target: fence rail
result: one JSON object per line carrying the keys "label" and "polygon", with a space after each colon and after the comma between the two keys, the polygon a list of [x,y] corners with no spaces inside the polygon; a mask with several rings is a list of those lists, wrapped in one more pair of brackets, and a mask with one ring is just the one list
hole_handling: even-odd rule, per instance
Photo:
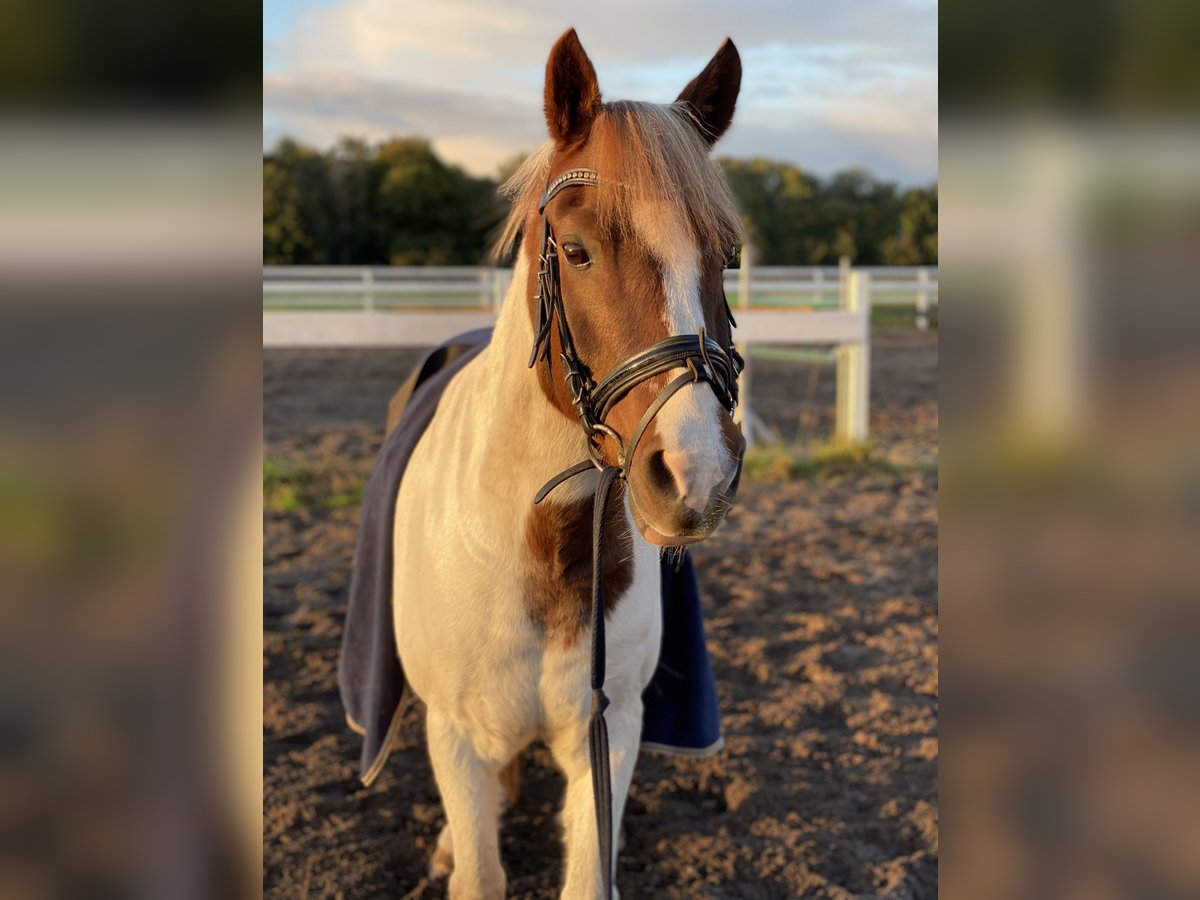
{"label": "fence rail", "polygon": [[[263,268],[263,301],[265,310],[363,310],[415,308],[493,308],[499,305],[512,277],[512,269],[485,267],[417,267],[267,266]],[[741,295],[745,287],[740,269],[726,270],[724,284],[731,302],[744,307],[836,308],[842,304],[849,267],[755,267],[751,269],[748,304]],[[854,268],[871,276],[874,305],[913,306],[918,328],[927,328],[930,310],[938,301],[938,267],[881,267]]]}
{"label": "fence rail", "polygon": [[[479,267],[351,267],[263,267],[263,347],[325,347],[432,346],[472,328],[490,326],[512,280],[512,269]],[[833,347],[837,370],[836,435],[858,443],[868,438],[871,307],[882,304],[913,305],[918,328],[928,328],[931,305],[937,302],[937,267],[850,267],[844,263],[839,267],[753,267],[725,272],[725,288],[738,319],[736,337],[745,355],[750,344]],[[751,371],[745,372],[742,387],[742,424],[749,440],[764,432],[749,404]]]}

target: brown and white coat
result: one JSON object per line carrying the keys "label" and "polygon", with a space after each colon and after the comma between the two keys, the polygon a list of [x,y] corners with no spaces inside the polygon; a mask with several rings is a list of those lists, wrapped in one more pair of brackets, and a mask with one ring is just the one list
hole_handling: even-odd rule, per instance
{"label": "brown and white coat", "polygon": [[[602,893],[587,740],[589,680],[587,628],[591,576],[590,517],[595,475],[580,476],[535,508],[531,498],[547,479],[585,457],[584,437],[560,379],[526,365],[534,339],[533,298],[537,261],[536,199],[552,177],[583,164],[599,172],[599,190],[564,191],[546,210],[560,245],[575,242],[589,259],[581,268],[563,265],[563,292],[580,356],[598,377],[621,359],[668,336],[705,330],[723,344],[729,339],[719,278],[726,255],[737,239],[738,220],[708,149],[730,123],[740,81],[740,60],[729,41],[672,106],[602,102],[591,63],[571,30],[553,47],[547,67],[546,113],[552,141],[532,156],[508,185],[515,204],[503,240],[510,244],[522,233],[515,277],[488,347],[455,377],[410,462],[397,499],[394,545],[396,642],[410,687],[426,702],[429,750],[448,818],[434,868],[451,872],[451,897],[502,897],[506,886],[497,846],[503,771],[533,739],[544,739],[566,777],[567,870],[562,896],[588,898]],[[607,605],[607,683],[614,822],[618,827],[636,759],[642,720],[641,693],[655,669],[660,641],[659,548],[700,539],[713,529],[727,506],[741,436],[707,385],[701,383],[678,392],[665,405],[643,440],[627,489],[612,499],[604,565]],[[609,422],[625,436],[674,372],[636,389],[616,406]]]}

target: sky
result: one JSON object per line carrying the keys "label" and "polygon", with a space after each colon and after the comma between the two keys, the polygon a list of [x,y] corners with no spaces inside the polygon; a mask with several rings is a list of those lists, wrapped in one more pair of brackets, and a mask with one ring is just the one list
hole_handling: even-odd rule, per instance
{"label": "sky", "polygon": [[822,176],[856,166],[903,185],[931,184],[937,176],[937,0],[612,0],[573,8],[543,0],[264,0],[264,148],[286,135],[323,149],[345,134],[376,141],[395,136],[426,136],[442,158],[475,174],[494,176],[500,163],[547,140],[541,97],[546,56],[557,37],[574,26],[596,69],[604,98],[669,102],[700,71],[727,36],[737,45],[743,61],[743,80],[734,124],[716,147],[717,155],[782,159]]}

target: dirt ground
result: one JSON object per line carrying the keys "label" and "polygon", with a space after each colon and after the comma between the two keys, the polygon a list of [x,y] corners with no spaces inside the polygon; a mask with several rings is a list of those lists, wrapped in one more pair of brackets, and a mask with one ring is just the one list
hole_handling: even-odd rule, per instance
{"label": "dirt ground", "polygon": [[[878,331],[873,342],[872,431],[879,457],[890,463],[786,483],[744,483],[736,507],[714,536],[694,549],[704,595],[709,641],[719,684],[726,748],[714,757],[697,760],[643,754],[634,777],[617,882],[625,898],[935,897],[937,892],[937,333]],[[420,712],[410,711],[396,751],[376,785],[364,790],[356,780],[360,740],[346,728],[336,689],[336,665],[358,517],[354,504],[309,505],[265,516],[264,753],[264,886],[267,897],[441,897],[446,886],[427,877],[427,866],[443,817],[426,753]],[[335,465],[366,476],[379,446],[387,399],[417,357],[398,351],[269,351],[263,363],[266,452],[300,466]],[[562,859],[555,818],[564,783],[539,745],[526,768],[520,801],[503,819],[502,851],[511,897],[557,897]],[[827,433],[832,414],[832,368],[762,360],[753,365],[753,408],[789,439]]]}

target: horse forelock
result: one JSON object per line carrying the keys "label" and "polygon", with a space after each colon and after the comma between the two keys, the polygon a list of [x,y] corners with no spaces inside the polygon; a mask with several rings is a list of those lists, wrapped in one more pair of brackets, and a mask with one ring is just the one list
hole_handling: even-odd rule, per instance
{"label": "horse forelock", "polygon": [[601,227],[641,242],[652,252],[675,241],[680,230],[690,235],[693,242],[706,251],[725,252],[741,242],[741,222],[726,181],[718,165],[708,155],[708,146],[701,138],[692,114],[685,104],[664,105],[632,101],[617,101],[603,104],[584,144],[561,152],[550,141],[535,150],[499,190],[513,204],[493,250],[498,258],[510,253],[520,232],[536,220],[539,199],[552,177],[572,166],[590,167],[598,172],[595,207]]}

